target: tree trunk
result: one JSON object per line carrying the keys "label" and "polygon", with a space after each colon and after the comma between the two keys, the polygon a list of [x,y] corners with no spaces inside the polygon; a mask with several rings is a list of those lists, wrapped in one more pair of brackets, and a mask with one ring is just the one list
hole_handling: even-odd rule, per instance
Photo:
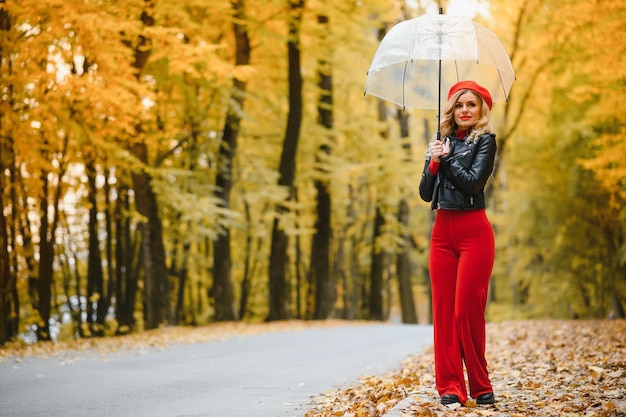
{"label": "tree trunk", "polygon": [[115,271],[114,247],[113,220],[111,210],[112,205],[111,200],[111,186],[110,182],[111,174],[111,169],[107,168],[104,171],[104,184],[103,188],[104,198],[104,206],[106,238],[104,246],[106,263],[106,284],[105,293],[102,295],[104,302],[98,304],[98,310],[97,314],[100,321],[97,322],[104,327],[107,313],[111,305],[117,286],[115,280],[116,276]]}
{"label": "tree trunk", "polygon": [[[151,329],[170,321],[171,306],[170,305],[169,286],[163,241],[161,220],[159,215],[157,198],[151,187],[151,176],[144,170],[136,170],[132,175],[137,210],[147,221],[141,225],[143,264],[145,276],[144,295],[144,320],[146,329]],[[137,79],[145,67],[152,50],[151,39],[145,35],[140,35],[134,50],[135,59],[133,66],[136,70]],[[140,18],[145,27],[154,27],[154,8],[155,2],[151,0],[144,0],[144,7]],[[142,141],[131,145],[130,150],[142,163],[147,164],[148,160],[148,153],[147,144]],[[141,136],[141,128],[137,127],[138,136]]]}
{"label": "tree trunk", "polygon": [[[232,100],[236,104],[228,110],[225,124],[223,138],[220,148],[219,160],[216,181],[217,195],[225,209],[230,209],[230,197],[233,180],[233,168],[237,147],[237,141],[241,119],[240,115],[243,108],[246,83],[238,79],[234,79],[233,94]],[[215,321],[228,321],[238,319],[235,307],[233,286],[231,272],[231,239],[230,230],[226,229],[220,233],[214,243],[213,258],[213,287],[211,292],[215,301]],[[245,18],[244,0],[232,0],[233,13],[233,27],[236,43],[236,52],[235,65],[240,65],[249,65],[251,52],[247,29],[243,23]]]}
{"label": "tree trunk", "polygon": [[[289,189],[289,200],[293,198],[294,193],[293,186],[300,127],[302,120],[302,82],[300,55],[300,24],[305,0],[294,0],[290,2],[289,37],[287,45],[288,49],[289,87],[289,112],[287,126],[281,156],[279,172],[280,176],[279,185]],[[269,265],[269,314],[266,320],[282,320],[290,318],[289,286],[286,277],[288,238],[284,231],[280,226],[280,216],[285,210],[281,205],[278,209],[278,217],[274,220]]]}
{"label": "tree trunk", "polygon": [[[0,322],[0,346],[7,342],[14,335],[11,329],[16,318],[15,301],[12,296],[16,285],[15,275],[11,272],[9,247],[15,247],[10,242],[10,238],[9,229],[11,220],[5,216],[4,210],[0,210],[0,311],[1,315]],[[5,168],[10,168],[5,166],[5,158],[11,164],[9,155],[12,153],[9,149],[10,145],[10,138],[4,137],[0,139],[0,208],[8,207],[4,199],[7,189],[11,194],[13,189],[12,185],[7,186],[7,182],[5,176]],[[10,205],[14,207],[17,202],[13,200]],[[9,176],[9,182],[12,180]]]}
{"label": "tree trunk", "polygon": [[[73,277],[74,287],[74,295],[76,298],[76,304],[68,302],[72,318],[75,328],[75,335],[80,338],[84,337],[83,314],[84,312],[82,303],[81,280],[81,276],[79,270],[80,263],[77,255],[75,249],[70,249],[70,253],[67,257],[71,256],[73,261],[71,263],[69,260],[65,262],[68,266],[68,270],[70,270],[66,285],[65,292],[69,300],[71,296],[71,283]],[[71,268],[70,265],[74,265]]]}
{"label": "tree trunk", "polygon": [[[412,290],[411,277],[412,268],[410,258],[410,252],[411,246],[410,237],[406,231],[404,234],[404,244],[401,251],[397,256],[397,268],[398,286],[401,309],[402,319],[402,323],[418,323],[415,303]],[[408,228],[409,209],[406,200],[401,200],[398,211],[398,219],[403,228]]]}
{"label": "tree trunk", "polygon": [[269,276],[269,314],[267,318],[268,321],[279,320],[286,320],[291,318],[289,295],[289,286],[286,277],[286,266],[288,261],[287,250],[288,240],[284,231],[279,228],[279,219],[275,218],[273,225],[270,255]]}
{"label": "tree trunk", "polygon": [[81,277],[76,272],[77,258],[75,252],[70,248],[70,242],[69,233],[64,233],[64,244],[67,249],[63,252],[59,253],[59,258],[60,272],[62,279],[63,294],[66,300],[65,304],[69,312],[73,329],[73,337],[76,338],[82,337],[80,317],[82,312],[79,303],[72,302],[75,300],[79,300],[79,296],[72,293],[72,287],[73,277],[78,279]]}
{"label": "tree trunk", "polygon": [[[174,320],[174,324],[178,325],[185,322],[185,289],[187,286],[189,272],[188,261],[190,255],[189,252],[191,245],[188,241],[182,244],[181,264],[180,267],[171,268],[174,270],[178,279],[178,285]],[[175,252],[172,256],[175,260],[176,257]]]}
{"label": "tree trunk", "polygon": [[[1,316],[0,321],[0,347],[10,339],[10,322],[12,315],[12,309],[10,297],[11,291],[11,281],[13,280],[10,268],[9,241],[8,229],[9,225],[7,219],[4,214],[4,210],[0,210],[0,312]],[[4,165],[5,145],[4,141],[9,139],[0,139],[0,169],[0,207],[6,207],[4,200],[4,193],[7,188],[5,184]]]}
{"label": "tree trunk", "polygon": [[[315,233],[312,240],[310,273],[313,277],[310,281],[315,283],[315,319],[327,319],[332,314],[336,299],[336,276],[331,274],[330,263],[330,243],[332,238],[331,221],[331,198],[326,181],[317,177],[314,182],[317,194]],[[319,62],[319,71],[318,71],[320,94],[318,106],[318,123],[325,128],[330,130],[333,126],[333,115],[332,108],[333,98],[331,69],[328,61],[322,58]],[[323,138],[322,142],[318,148],[316,155],[316,162],[321,163],[330,153],[330,147]],[[319,15],[318,22],[322,27],[324,50],[330,53],[325,36],[329,32],[327,16]],[[332,140],[329,136],[327,140]]]}
{"label": "tree trunk", "polygon": [[136,269],[133,268],[132,260],[135,253],[140,251],[135,250],[132,239],[130,220],[124,213],[130,212],[130,204],[128,198],[129,191],[127,185],[121,184],[117,191],[117,198],[114,211],[116,240],[115,255],[116,309],[119,324],[118,331],[119,334],[125,334],[131,331],[135,324],[134,315],[137,286]]}
{"label": "tree trunk", "polygon": [[[13,143],[12,137],[5,133],[0,138],[0,347],[17,335],[19,326],[19,300],[17,290],[17,279],[16,274],[17,268],[12,268],[11,263],[16,257],[16,250],[12,250],[13,256],[9,251],[9,247],[15,248],[15,226],[18,214],[17,210],[15,165]],[[0,7],[0,33],[8,34],[12,28],[9,12],[2,3]],[[7,51],[0,45],[0,68],[3,74],[13,75],[12,67],[9,58],[5,62],[4,57],[9,55],[11,51]],[[13,88],[4,81],[5,92],[9,97],[9,108],[13,108]],[[4,120],[10,113],[0,112],[0,132],[3,132]],[[11,216],[6,218],[4,208],[11,206]],[[3,64],[7,66],[6,70],[2,68]]]}
{"label": "tree trunk", "polygon": [[346,244],[345,234],[341,230],[338,236],[334,236],[334,246],[335,250],[334,254],[333,273],[337,280],[337,288],[342,288],[343,311],[339,314],[335,314],[334,316],[346,319],[354,318],[354,306],[352,286],[351,276],[348,272],[346,265],[345,242]]}
{"label": "tree trunk", "polygon": [[244,198],[244,209],[246,217],[246,224],[248,225],[246,233],[246,240],[244,262],[244,270],[240,288],[241,293],[239,307],[239,318],[244,319],[246,315],[248,306],[248,302],[252,286],[251,277],[254,276],[254,268],[252,264],[253,254],[252,218],[249,204]]}
{"label": "tree trunk", "polygon": [[215,321],[232,321],[237,319],[234,302],[234,296],[233,285],[231,275],[231,253],[230,246],[231,238],[229,229],[221,232],[214,242],[213,259],[214,263],[213,272],[213,284],[210,293],[214,299]]}
{"label": "tree trunk", "polygon": [[[355,207],[354,189],[352,185],[348,185],[348,194],[350,198],[346,211],[346,218],[353,219],[353,224],[346,224],[343,231],[339,244],[341,244],[344,236],[350,236],[350,241],[351,251],[349,255],[349,263],[350,267],[345,271],[344,288],[344,318],[350,320],[363,318],[363,306],[365,300],[361,296],[365,283],[361,278],[359,263],[359,254],[358,252],[359,242],[363,240],[355,233],[350,234],[350,229],[354,227],[354,220],[357,217]],[[339,251],[341,254],[342,250],[340,247]],[[341,258],[345,257],[344,253]]]}
{"label": "tree trunk", "polygon": [[372,256],[370,282],[369,305],[369,319],[382,321],[384,318],[383,293],[384,287],[384,250],[377,248],[377,240],[381,235],[385,220],[379,207],[377,207],[374,223],[374,230],[372,238]]}
{"label": "tree trunk", "polygon": [[[402,323],[417,323],[417,313],[412,289],[411,276],[412,267],[410,258],[411,244],[411,238],[409,232],[409,208],[406,200],[402,199],[399,204],[398,211],[398,221],[403,230],[403,244],[400,252],[398,253],[396,262],[399,293],[402,318]],[[406,162],[411,164],[411,153],[410,142],[407,140],[409,136],[408,125],[408,113],[398,108],[397,113],[400,130],[400,139],[403,141],[402,146],[406,154]]]}
{"label": "tree trunk", "polygon": [[92,335],[101,337],[104,333],[100,323],[104,324],[104,319],[98,316],[100,312],[100,304],[105,302],[104,297],[104,292],[102,260],[100,251],[98,233],[99,233],[98,218],[96,175],[97,175],[93,161],[87,161],[85,164],[85,171],[88,181],[88,191],[89,213],[88,232],[89,238],[87,282],[87,320]]}
{"label": "tree trunk", "polygon": [[[369,307],[369,313],[368,315],[370,320],[383,320],[384,316],[383,303],[384,259],[384,250],[378,247],[378,239],[381,235],[385,221],[381,210],[380,203],[376,201],[376,205],[372,243],[372,250],[370,280]],[[385,122],[387,118],[386,106],[382,99],[377,100],[378,106],[378,117],[380,122]],[[385,139],[388,135],[384,130],[380,136]],[[381,32],[379,32],[379,38],[382,38]]]}
{"label": "tree trunk", "polygon": [[[170,307],[169,284],[165,258],[165,251],[163,242],[161,221],[159,216],[157,198],[150,186],[151,177],[143,170],[132,174],[135,193],[135,201],[138,211],[148,220],[140,225],[142,240],[143,265],[145,274],[144,283],[144,309],[145,315],[144,320],[146,329],[152,329],[170,321]],[[142,162],[146,162],[147,154],[147,147],[144,142],[133,145],[133,152]]]}
{"label": "tree trunk", "polygon": [[48,214],[50,209],[49,205],[48,196],[50,189],[48,178],[49,172],[42,172],[41,178],[43,183],[42,190],[42,195],[40,203],[41,223],[39,232],[40,236],[39,251],[40,255],[39,268],[38,297],[38,309],[41,320],[37,329],[37,334],[38,340],[51,340],[49,321],[51,317],[52,303],[53,268],[54,258],[54,237],[57,225],[58,217],[58,204],[60,200],[60,187],[62,174],[59,174],[58,184],[53,196],[53,218],[50,222]]}
{"label": "tree trunk", "polygon": [[[14,197],[9,199],[13,216],[6,217],[3,210],[0,210],[0,346],[17,336],[19,331],[19,309],[20,307],[17,286],[17,277],[16,273],[17,257],[14,250],[10,252],[9,248],[15,248],[15,229],[14,224],[17,213],[16,207],[17,201]],[[14,175],[9,175],[8,181],[4,174],[3,164],[0,163],[0,208],[7,207],[4,192],[9,190],[9,196],[15,196],[15,188],[12,179]],[[5,156],[4,150],[0,150],[0,160]],[[7,170],[14,173],[13,166]],[[0,148],[4,147],[0,143]]]}
{"label": "tree trunk", "polygon": [[623,305],[623,300],[621,300],[617,293],[614,292],[611,296],[612,311],[612,315],[611,313],[609,314],[612,319],[616,318],[618,319],[622,319],[626,318],[626,317]]}
{"label": "tree trunk", "polygon": [[[52,191],[49,182],[49,177],[51,173],[43,170],[40,175],[42,186],[40,205],[41,225],[39,232],[39,246],[40,250],[39,267],[38,298],[38,309],[41,320],[37,329],[37,334],[38,340],[51,340],[49,321],[51,316],[52,302],[52,296],[54,252],[55,237],[59,216],[59,203],[61,199],[61,187],[65,170],[63,163],[63,158],[67,151],[69,137],[65,135],[61,148],[58,150],[59,160],[62,165],[59,169],[56,182],[57,186]],[[52,204],[52,220],[49,219],[50,205],[49,198],[51,198]]]}
{"label": "tree trunk", "polygon": [[[6,343],[9,338],[7,328],[7,321],[10,316],[10,312],[8,300],[9,284],[10,278],[8,229],[9,225],[7,219],[4,214],[4,210],[0,210],[0,312],[0,346]],[[6,207],[4,200],[4,192],[8,189],[5,184],[5,156],[8,152],[8,148],[10,145],[11,138],[2,136],[0,138],[0,207]],[[10,21],[8,12],[3,5],[0,8],[0,30],[9,32],[10,28]],[[0,132],[2,128],[4,114],[0,114]],[[0,45],[0,56],[3,57],[3,51]]]}
{"label": "tree trunk", "polygon": [[330,269],[330,251],[329,247],[332,237],[332,233],[330,225],[331,207],[331,198],[326,186],[322,181],[316,179],[315,186],[317,193],[317,218],[315,226],[316,231],[313,237],[311,255],[311,273],[314,278],[315,286],[315,319],[325,319],[329,318],[334,308],[336,297],[336,280]]}

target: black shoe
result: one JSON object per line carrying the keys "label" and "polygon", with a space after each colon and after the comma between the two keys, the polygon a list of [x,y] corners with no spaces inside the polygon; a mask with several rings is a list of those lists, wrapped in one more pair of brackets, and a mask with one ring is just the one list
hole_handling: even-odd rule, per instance
{"label": "black shoe", "polygon": [[477,404],[480,405],[490,405],[495,403],[495,397],[493,393],[494,392],[490,392],[479,396],[476,399]]}
{"label": "black shoe", "polygon": [[451,394],[443,394],[441,398],[441,403],[444,405],[450,405],[456,403],[461,403],[459,398],[457,395]]}

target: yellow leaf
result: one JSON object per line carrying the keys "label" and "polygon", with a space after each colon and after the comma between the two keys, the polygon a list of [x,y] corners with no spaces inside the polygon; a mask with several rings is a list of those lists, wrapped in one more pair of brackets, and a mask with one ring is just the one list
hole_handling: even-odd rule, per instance
{"label": "yellow leaf", "polygon": [[592,376],[597,379],[599,379],[603,377],[606,373],[606,370],[600,367],[594,366],[590,366],[588,367],[592,372]]}

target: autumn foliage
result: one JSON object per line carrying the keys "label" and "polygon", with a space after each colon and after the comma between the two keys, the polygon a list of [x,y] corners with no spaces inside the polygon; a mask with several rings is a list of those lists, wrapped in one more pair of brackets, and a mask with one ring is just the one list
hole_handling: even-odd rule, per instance
{"label": "autumn foliage", "polygon": [[[329,318],[386,320],[397,315],[405,322],[430,322],[427,259],[431,212],[416,193],[426,143],[435,132],[433,111],[403,111],[363,93],[366,72],[382,33],[395,23],[430,11],[430,2],[386,0],[360,2],[257,0],[130,0],[125,2],[81,0],[21,0],[0,2],[0,345],[20,337],[29,341],[60,340],[127,334],[174,324],[194,326],[219,321],[250,321]],[[624,1],[493,0],[487,13],[474,17],[499,36],[510,52],[517,76],[509,102],[496,104],[493,115],[500,153],[489,191],[489,214],[496,229],[497,251],[488,314],[492,321],[530,317],[581,318],[624,317],[626,252],[624,112],[620,110],[624,83]]]}

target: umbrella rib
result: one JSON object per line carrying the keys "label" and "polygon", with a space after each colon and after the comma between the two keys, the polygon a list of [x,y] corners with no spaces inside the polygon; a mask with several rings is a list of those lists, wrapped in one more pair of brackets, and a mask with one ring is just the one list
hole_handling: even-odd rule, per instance
{"label": "umbrella rib", "polygon": [[[491,49],[485,47],[484,49],[487,53],[491,59],[491,61],[496,69],[500,83],[499,81],[499,87],[501,87],[503,93],[505,98],[505,102],[509,103],[508,102],[508,98],[507,93],[501,73],[500,67],[497,64]],[[499,42],[502,48],[506,50],[504,46],[500,40],[498,39]],[[483,47],[483,43],[478,40],[477,39],[477,43],[479,43]]]}
{"label": "umbrella rib", "polygon": [[[404,111],[406,108],[405,91],[406,87],[406,83],[405,83],[408,60],[404,60],[404,68],[402,76],[402,105]],[[413,61],[412,59],[411,62]]]}
{"label": "umbrella rib", "polygon": [[504,94],[506,104],[507,102],[508,104],[508,99],[507,94],[505,90],[504,83],[502,78],[500,69],[498,68],[497,67],[497,71],[500,82],[499,85],[501,87]]}

